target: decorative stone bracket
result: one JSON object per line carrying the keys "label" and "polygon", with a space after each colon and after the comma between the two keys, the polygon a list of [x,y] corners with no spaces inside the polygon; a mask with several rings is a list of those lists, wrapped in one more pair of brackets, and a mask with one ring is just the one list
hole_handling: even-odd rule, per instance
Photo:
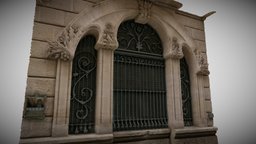
{"label": "decorative stone bracket", "polygon": [[60,59],[64,61],[68,61],[72,59],[72,56],[69,50],[73,43],[73,40],[76,38],[80,37],[83,33],[83,31],[81,30],[79,25],[74,24],[74,25],[69,26],[66,28],[64,30],[61,34],[57,39],[56,41],[49,41],[48,44],[48,58],[51,59]]}
{"label": "decorative stone bracket", "polygon": [[118,42],[117,42],[115,34],[113,29],[114,29],[112,25],[113,24],[107,23],[105,26],[105,28],[101,37],[99,40],[96,44],[95,48],[98,49],[106,49],[115,50],[118,46]]}
{"label": "decorative stone bracket", "polygon": [[208,69],[208,65],[206,53],[204,53],[200,51],[197,51],[196,49],[195,53],[197,58],[197,60],[199,67],[199,72],[198,70],[197,74],[202,75],[206,75],[206,76],[210,74],[210,73]]}
{"label": "decorative stone bracket", "polygon": [[171,41],[170,39],[170,48],[166,54],[165,55],[166,58],[169,57],[173,59],[181,59],[184,55],[182,49],[182,47],[180,43],[178,43],[178,40],[175,36],[174,39],[173,37]]}

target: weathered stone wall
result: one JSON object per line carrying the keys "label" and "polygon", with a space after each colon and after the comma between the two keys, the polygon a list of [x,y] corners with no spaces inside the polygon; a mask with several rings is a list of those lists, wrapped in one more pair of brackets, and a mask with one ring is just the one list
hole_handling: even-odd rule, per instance
{"label": "weathered stone wall", "polygon": [[46,118],[43,120],[31,120],[23,119],[22,123],[21,134],[21,138],[40,137],[46,137],[51,136],[52,128],[54,105],[55,85],[57,65],[57,60],[48,60],[48,41],[54,40],[57,34],[82,10],[92,6],[93,3],[81,0],[42,0],[38,0],[37,2],[35,14],[32,41],[30,60],[29,64],[28,73],[26,96],[32,96],[36,93],[44,94],[48,97],[46,99],[45,114]]}

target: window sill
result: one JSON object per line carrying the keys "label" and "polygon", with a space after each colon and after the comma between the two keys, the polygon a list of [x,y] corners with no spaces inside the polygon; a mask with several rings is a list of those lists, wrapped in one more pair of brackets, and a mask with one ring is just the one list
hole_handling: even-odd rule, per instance
{"label": "window sill", "polygon": [[135,141],[151,139],[158,139],[169,138],[170,136],[170,130],[167,128],[163,129],[154,129],[142,130],[128,131],[114,132],[111,134],[87,134],[75,135],[71,135],[64,137],[48,137],[36,138],[22,139],[20,140],[20,144],[36,144],[49,143],[53,144],[62,143],[70,143],[68,144],[75,143],[109,143],[116,142],[131,141]]}
{"label": "window sill", "polygon": [[168,128],[165,128],[161,129],[152,129],[142,130],[126,131],[114,132],[113,134],[114,138],[114,142],[132,141],[144,140],[149,139],[158,139],[169,138],[170,136],[170,129]]}
{"label": "window sill", "polygon": [[182,129],[174,129],[172,133],[174,135],[175,139],[184,138],[200,137],[207,136],[214,136],[216,133],[218,129],[216,128],[218,127],[186,127]]}

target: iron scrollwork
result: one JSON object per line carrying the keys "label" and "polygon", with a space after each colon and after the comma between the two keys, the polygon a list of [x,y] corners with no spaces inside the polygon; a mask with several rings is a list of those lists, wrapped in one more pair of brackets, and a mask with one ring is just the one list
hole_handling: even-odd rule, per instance
{"label": "iron scrollwork", "polygon": [[131,21],[129,21],[121,24],[118,31],[118,35],[119,49],[121,49],[135,51],[149,54],[153,54],[161,56],[163,52],[161,41],[158,35],[153,28],[148,25],[146,25],[135,23]]}
{"label": "iron scrollwork", "polygon": [[161,128],[168,127],[167,116],[166,90],[165,81],[165,63],[162,54],[162,47],[160,38],[154,30],[149,25],[136,23],[133,21],[126,21],[120,25],[117,38],[119,42],[119,48],[115,51],[114,60],[114,114],[113,127],[114,131],[133,130],[144,129]]}
{"label": "iron scrollwork", "polygon": [[86,133],[93,132],[94,123],[94,119],[95,91],[95,83],[96,73],[95,75],[96,67],[96,52],[94,48],[96,41],[94,37],[92,36],[86,36],[85,38],[81,40],[76,51],[75,56],[73,62],[73,67],[72,72],[73,76],[72,78],[71,101],[70,123],[69,132],[72,133],[76,134],[81,133]]}
{"label": "iron scrollwork", "polygon": [[190,80],[189,75],[188,66],[184,57],[180,61],[181,80],[181,82],[182,102],[184,122],[185,127],[186,126],[191,126],[193,125],[192,112],[191,98],[190,85]]}

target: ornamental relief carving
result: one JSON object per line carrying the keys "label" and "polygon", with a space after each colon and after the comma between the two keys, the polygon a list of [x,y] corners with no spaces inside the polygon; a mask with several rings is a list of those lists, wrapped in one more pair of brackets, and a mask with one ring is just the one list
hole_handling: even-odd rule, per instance
{"label": "ornamental relief carving", "polygon": [[105,28],[102,35],[100,39],[97,43],[95,47],[97,48],[95,49],[109,49],[114,50],[118,47],[118,43],[115,36],[114,29],[112,25],[113,24],[107,23],[105,26]]}
{"label": "ornamental relief carving", "polygon": [[80,26],[75,24],[75,25],[70,26],[65,29],[57,39],[56,41],[49,41],[48,44],[49,47],[48,52],[48,58],[53,59],[60,59],[64,61],[67,61],[71,59],[71,55],[68,49],[71,45],[73,40],[76,38],[80,37],[83,32],[80,30]]}
{"label": "ornamental relief carving", "polygon": [[171,39],[169,39],[170,45],[169,43],[169,48],[164,57],[166,58],[179,59],[183,58],[184,55],[182,49],[182,45],[179,43],[177,38],[175,37]]}
{"label": "ornamental relief carving", "polygon": [[151,11],[152,3],[150,0],[136,0],[138,1],[138,5],[139,13],[135,19],[135,22],[143,24],[146,24],[151,16],[150,11]]}
{"label": "ornamental relief carving", "polygon": [[199,69],[198,74],[203,75],[209,75],[209,73],[210,73],[208,69],[208,65],[206,53],[204,53],[200,51],[198,51],[196,50],[195,52],[198,64],[199,65]]}
{"label": "ornamental relief carving", "polygon": [[184,55],[183,54],[181,45],[179,44],[177,38],[173,38],[172,41],[171,47],[171,51],[170,54],[173,59],[181,59]]}

